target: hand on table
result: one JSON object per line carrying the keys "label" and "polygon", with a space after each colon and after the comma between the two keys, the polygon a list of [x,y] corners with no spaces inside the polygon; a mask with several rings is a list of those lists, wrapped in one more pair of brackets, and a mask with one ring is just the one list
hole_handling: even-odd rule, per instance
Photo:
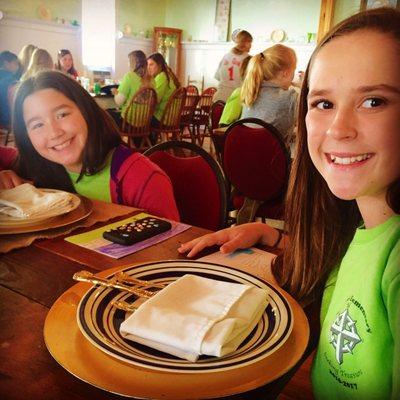
{"label": "hand on table", "polygon": [[27,181],[18,176],[14,171],[10,170],[2,170],[4,171],[0,171],[0,190],[7,189],[11,189],[24,183],[32,183],[31,181]]}
{"label": "hand on table", "polygon": [[212,233],[205,235],[182,244],[178,249],[178,253],[188,253],[186,257],[192,257],[205,248],[215,245],[221,245],[220,250],[223,253],[230,253],[236,250],[250,247],[258,243],[266,245],[274,243],[275,239],[278,234],[276,230],[265,224],[256,222],[254,223],[249,223],[228,228]]}

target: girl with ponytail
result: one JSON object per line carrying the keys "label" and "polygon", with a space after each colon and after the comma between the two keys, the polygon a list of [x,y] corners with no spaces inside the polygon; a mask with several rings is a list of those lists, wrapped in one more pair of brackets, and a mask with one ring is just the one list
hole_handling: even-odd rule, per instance
{"label": "girl with ponytail", "polygon": [[295,122],[295,114],[298,95],[294,88],[288,89],[292,85],[297,59],[294,50],[281,44],[277,44],[252,57],[247,68],[247,72],[241,90],[241,97],[243,104],[242,118],[247,118],[251,117],[261,119],[275,126],[285,139],[289,137],[293,129]]}

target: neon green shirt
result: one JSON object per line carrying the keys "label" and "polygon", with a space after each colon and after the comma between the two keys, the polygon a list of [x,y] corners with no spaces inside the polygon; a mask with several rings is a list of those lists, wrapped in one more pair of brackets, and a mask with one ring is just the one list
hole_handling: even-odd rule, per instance
{"label": "neon green shirt", "polygon": [[219,124],[229,125],[241,118],[242,106],[240,96],[241,87],[234,90],[227,100],[220,119]]}
{"label": "neon green shirt", "polygon": [[93,175],[84,175],[80,181],[76,182],[80,174],[67,171],[73,183],[75,191],[79,194],[86,197],[111,203],[110,182],[110,172],[112,155],[111,151],[107,158],[105,167],[100,171]]}
{"label": "neon green shirt", "polygon": [[134,72],[129,72],[124,75],[118,88],[118,92],[124,95],[126,99],[122,106],[121,111],[122,116],[125,116],[125,111],[130,102],[133,97],[142,86],[142,80],[140,76]]}
{"label": "neon green shirt", "polygon": [[370,229],[358,229],[339,267],[333,271],[327,282],[321,308],[321,335],[312,371],[312,380],[315,399],[354,399],[367,400],[400,399],[400,215],[395,215],[382,224]]}
{"label": "neon green shirt", "polygon": [[158,102],[155,109],[154,115],[160,122],[168,101],[171,96],[176,89],[172,76],[168,84],[167,76],[165,72],[160,72],[154,79],[154,83],[153,83],[155,90],[157,94],[157,98]]}

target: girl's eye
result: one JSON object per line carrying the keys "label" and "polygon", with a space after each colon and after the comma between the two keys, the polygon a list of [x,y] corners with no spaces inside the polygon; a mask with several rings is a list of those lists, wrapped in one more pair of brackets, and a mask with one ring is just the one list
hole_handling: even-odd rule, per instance
{"label": "girl's eye", "polygon": [[65,117],[70,114],[67,112],[61,112],[57,114],[57,119],[60,119]]}
{"label": "girl's eye", "polygon": [[30,129],[33,130],[41,128],[43,125],[44,124],[40,122],[36,122],[38,123],[33,123],[35,124],[31,125]]}
{"label": "girl's eye", "polygon": [[382,99],[378,98],[370,98],[366,100],[361,105],[366,108],[371,108],[378,107],[385,103],[386,102]]}
{"label": "girl's eye", "polygon": [[318,100],[314,102],[310,105],[314,108],[317,108],[322,110],[326,110],[331,109],[333,108],[333,104],[329,101],[325,100]]}

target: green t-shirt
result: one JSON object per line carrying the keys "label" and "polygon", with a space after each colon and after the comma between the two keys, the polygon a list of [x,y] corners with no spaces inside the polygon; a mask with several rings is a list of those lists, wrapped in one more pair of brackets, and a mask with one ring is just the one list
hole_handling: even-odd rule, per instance
{"label": "green t-shirt", "polygon": [[142,86],[142,79],[139,75],[134,72],[130,71],[124,75],[120,84],[118,88],[118,92],[124,95],[126,100],[122,106],[121,111],[122,116],[125,116],[125,111],[130,102],[133,97]]}
{"label": "green t-shirt", "polygon": [[312,371],[312,380],[315,399],[356,399],[365,400],[400,399],[400,215],[395,215],[382,224],[370,229],[358,229],[339,267],[333,271],[327,282],[321,308],[321,335]]}
{"label": "green t-shirt", "polygon": [[84,175],[80,181],[76,182],[80,174],[67,171],[73,183],[75,191],[79,194],[86,197],[111,203],[110,182],[110,172],[112,155],[112,151],[107,158],[105,167],[100,171],[93,175]]}
{"label": "green t-shirt", "polygon": [[165,72],[160,72],[154,79],[153,85],[157,94],[157,98],[158,102],[155,109],[154,116],[160,121],[164,112],[166,106],[169,99],[176,89],[173,79],[170,76],[170,80],[168,84],[167,76]]}
{"label": "green t-shirt", "polygon": [[242,106],[240,96],[241,88],[239,87],[234,90],[227,100],[220,119],[219,124],[229,125],[241,118]]}

